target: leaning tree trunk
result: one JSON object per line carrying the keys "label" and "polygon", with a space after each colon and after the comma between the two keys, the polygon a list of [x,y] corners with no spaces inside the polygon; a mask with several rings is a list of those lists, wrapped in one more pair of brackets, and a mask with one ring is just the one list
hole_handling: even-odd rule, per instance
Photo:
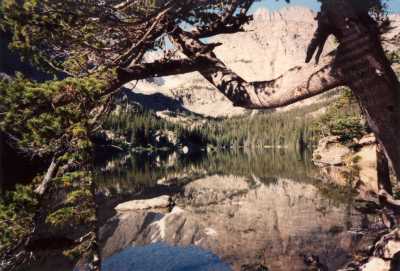
{"label": "leaning tree trunk", "polygon": [[248,82],[228,68],[217,57],[197,36],[178,27],[170,31],[170,37],[173,44],[190,59],[200,58],[209,68],[198,70],[204,77],[237,106],[256,109],[269,109],[284,106],[316,95],[341,85],[346,85],[351,88],[365,112],[369,125],[382,146],[387,157],[391,162],[398,178],[400,178],[400,92],[399,83],[383,50],[377,25],[369,15],[367,11],[356,10],[351,0],[332,0],[323,2],[319,19],[319,25],[314,38],[307,53],[307,62],[318,47],[318,57],[329,34],[336,35],[340,45],[336,52],[324,57],[319,65],[315,66],[311,65],[296,67],[274,80],[259,82]]}
{"label": "leaning tree trunk", "polygon": [[345,0],[333,0],[328,2],[326,7],[329,20],[335,30],[335,34],[340,43],[334,64],[337,71],[352,90],[362,107],[364,108],[369,125],[376,136],[378,141],[383,147],[386,154],[389,159],[398,178],[400,178],[400,84],[385,54],[381,44],[380,37],[376,25],[362,19],[353,8],[349,2]]}

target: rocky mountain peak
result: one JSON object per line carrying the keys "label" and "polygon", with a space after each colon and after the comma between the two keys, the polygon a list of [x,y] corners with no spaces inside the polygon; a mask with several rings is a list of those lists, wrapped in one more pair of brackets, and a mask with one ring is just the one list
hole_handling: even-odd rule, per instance
{"label": "rocky mountain peak", "polygon": [[316,13],[309,9],[305,7],[299,6],[288,6],[276,11],[271,11],[265,8],[260,8],[253,14],[255,22],[268,22],[273,23],[279,21],[292,21],[305,22],[310,23],[308,22],[312,21],[314,17],[315,19]]}
{"label": "rocky mountain peak", "polygon": [[[290,69],[304,63],[307,49],[317,26],[315,19],[316,13],[306,7],[290,6],[277,11],[271,11],[261,8],[254,13],[254,20],[245,27],[245,31],[232,34],[219,35],[209,40],[213,42],[220,42],[224,45],[215,48],[214,52],[228,67],[248,81],[257,81],[274,79]],[[178,102],[189,111],[209,116],[230,116],[244,113],[245,109],[234,107],[230,102],[202,77],[197,72],[183,75],[166,77],[148,82],[139,83],[134,91],[146,95],[162,94]],[[399,33],[400,25],[400,15],[391,15],[392,24],[396,29],[389,34],[392,36]],[[331,52],[337,45],[332,36],[326,43],[323,54]],[[303,103],[308,104],[316,101],[311,99]]]}

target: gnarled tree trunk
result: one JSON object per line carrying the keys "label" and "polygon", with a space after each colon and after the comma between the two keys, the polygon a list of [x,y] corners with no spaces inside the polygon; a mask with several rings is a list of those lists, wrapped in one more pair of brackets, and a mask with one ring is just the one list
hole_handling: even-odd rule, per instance
{"label": "gnarled tree trunk", "polygon": [[335,68],[339,74],[345,81],[346,85],[350,87],[364,110],[368,123],[392,164],[397,177],[400,178],[400,85],[396,76],[388,60],[385,55],[382,47],[378,30],[376,25],[368,23],[362,21],[360,16],[347,0],[333,0],[328,2],[327,7],[327,15],[331,24],[335,30],[335,34],[340,43],[334,64]]}
{"label": "gnarled tree trunk", "polygon": [[175,46],[189,58],[194,59],[201,55],[205,62],[208,62],[209,68],[198,70],[204,77],[237,106],[249,108],[268,109],[284,106],[313,96],[342,85],[346,85],[351,88],[364,111],[370,127],[375,134],[387,157],[391,162],[398,178],[400,178],[400,86],[396,76],[383,50],[377,25],[367,12],[361,13],[352,6],[351,1],[345,0],[333,0],[324,2],[319,18],[320,22],[315,37],[310,46],[312,51],[307,53],[307,61],[318,47],[318,59],[324,43],[329,34],[334,34],[338,40],[340,45],[336,51],[322,58],[321,63],[315,66],[311,64],[296,67],[274,80],[262,82],[247,82],[224,65],[212,51],[207,51],[207,46],[192,32],[187,32],[179,28],[171,32],[170,38]]}
{"label": "gnarled tree trunk", "polygon": [[377,176],[378,186],[379,190],[383,189],[384,190],[391,195],[393,194],[393,191],[391,183],[390,176],[388,161],[383,149],[381,145],[377,144],[376,152],[377,160]]}

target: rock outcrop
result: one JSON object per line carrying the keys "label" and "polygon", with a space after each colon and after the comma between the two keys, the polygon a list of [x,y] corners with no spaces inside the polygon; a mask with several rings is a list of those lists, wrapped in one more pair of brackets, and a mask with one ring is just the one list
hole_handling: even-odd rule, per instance
{"label": "rock outcrop", "polygon": [[362,198],[368,198],[369,193],[378,194],[379,191],[377,177],[377,167],[376,144],[376,140],[373,134],[369,134],[354,142],[352,148],[349,147],[340,142],[338,137],[331,136],[321,139],[316,150],[313,152],[313,162],[321,168],[321,172],[327,180],[341,186],[351,185],[359,191]]}
{"label": "rock outcrop", "polygon": [[146,200],[135,200],[122,203],[116,206],[115,209],[116,210],[120,212],[129,211],[144,210],[149,209],[153,209],[168,208],[170,205],[171,201],[170,196],[165,195],[159,197]]}
{"label": "rock outcrop", "polygon": [[317,165],[322,167],[327,166],[341,166],[345,165],[345,158],[351,154],[351,149],[344,145],[339,142],[339,137],[335,136],[327,136],[329,137],[322,138],[319,142],[317,149],[313,153],[313,162]]}
{"label": "rock outcrop", "polygon": [[[314,158],[315,164],[321,167],[321,172],[332,182],[341,186],[346,185],[351,185],[358,190],[360,199],[365,200],[370,200],[382,203],[381,198],[376,196],[383,192],[381,192],[378,185],[377,160],[377,151],[376,140],[373,134],[365,136],[359,140],[355,140],[355,146],[352,150],[342,144],[334,137],[329,137],[321,140],[317,150],[314,153]],[[400,270],[400,230],[397,228],[382,237],[370,251],[368,255],[352,262],[345,268],[340,270],[347,271],[395,271]],[[388,211],[391,217],[390,219],[394,224],[398,215]],[[388,219],[387,213],[380,211],[383,221]],[[375,208],[383,208],[378,206],[369,209],[370,213]],[[385,226],[391,227],[390,223]],[[324,160],[324,164],[319,162]],[[381,235],[385,233],[384,230]]]}
{"label": "rock outcrop", "polygon": [[347,265],[349,266],[338,271],[342,271],[392,271],[396,271],[400,270],[400,229],[398,228],[386,234],[381,237],[375,245],[371,249],[373,255],[365,259],[361,259],[361,262],[357,260]]}

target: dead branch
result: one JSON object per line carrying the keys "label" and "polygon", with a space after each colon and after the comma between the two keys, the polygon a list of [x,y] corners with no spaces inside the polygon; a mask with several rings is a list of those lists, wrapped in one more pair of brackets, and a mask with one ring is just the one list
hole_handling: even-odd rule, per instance
{"label": "dead branch", "polygon": [[52,179],[56,174],[59,166],[58,156],[53,156],[52,161],[49,167],[43,180],[39,186],[35,189],[35,193],[41,196],[44,194]]}

